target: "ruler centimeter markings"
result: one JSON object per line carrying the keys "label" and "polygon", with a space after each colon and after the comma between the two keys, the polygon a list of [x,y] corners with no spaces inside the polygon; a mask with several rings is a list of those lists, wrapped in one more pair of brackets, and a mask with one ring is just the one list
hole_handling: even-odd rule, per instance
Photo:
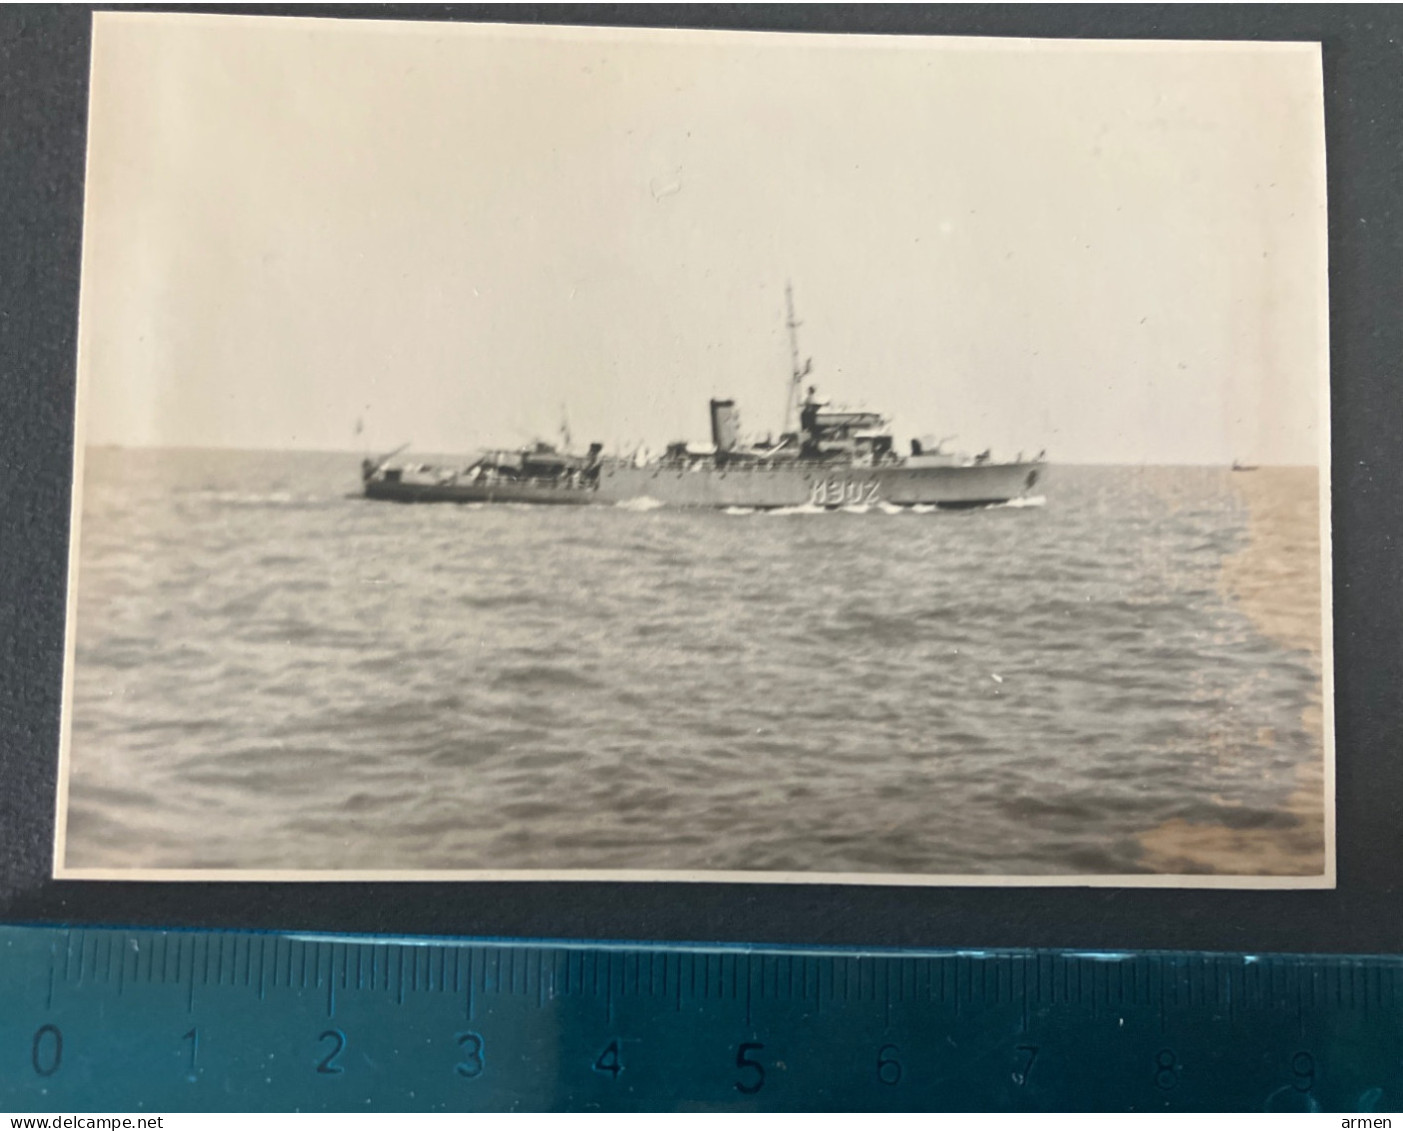
{"label": "ruler centimeter markings", "polygon": [[812,1110],[816,1109],[1385,1111],[1403,1106],[1403,1012],[1397,1008],[1403,958],[1159,953],[1091,954],[1047,951],[887,952],[759,947],[348,938],[253,933],[0,927],[0,1111],[650,1109]]}

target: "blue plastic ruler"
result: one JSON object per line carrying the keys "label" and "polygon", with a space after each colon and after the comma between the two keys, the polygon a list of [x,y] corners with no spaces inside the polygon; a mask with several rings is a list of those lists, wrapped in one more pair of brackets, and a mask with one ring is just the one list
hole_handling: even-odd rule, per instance
{"label": "blue plastic ruler", "polygon": [[1403,960],[1392,958],[1161,953],[1085,954],[1054,952],[867,952],[784,948],[319,937],[251,933],[32,928],[0,928],[0,1110],[19,1112],[236,1110],[647,1109],[1273,1110],[1382,1111],[1403,1107]]}

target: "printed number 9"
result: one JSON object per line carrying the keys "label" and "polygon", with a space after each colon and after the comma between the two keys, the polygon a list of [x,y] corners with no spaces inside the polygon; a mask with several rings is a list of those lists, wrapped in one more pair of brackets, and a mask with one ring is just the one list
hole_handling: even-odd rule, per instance
{"label": "printed number 9", "polygon": [[1315,1082],[1315,1065],[1312,1055],[1307,1052],[1299,1052],[1292,1058],[1293,1086],[1296,1091],[1304,1093],[1311,1091]]}

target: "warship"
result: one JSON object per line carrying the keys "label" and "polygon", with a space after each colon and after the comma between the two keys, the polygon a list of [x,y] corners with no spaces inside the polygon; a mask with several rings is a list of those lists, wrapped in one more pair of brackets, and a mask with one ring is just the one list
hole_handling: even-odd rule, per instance
{"label": "warship", "polygon": [[744,442],[737,407],[732,399],[710,400],[711,445],[672,442],[658,458],[606,456],[599,442],[580,455],[541,441],[518,449],[488,451],[461,465],[395,462],[396,453],[362,462],[363,491],[366,498],[401,502],[514,503],[549,505],[601,505],[636,504],[718,509],[849,508],[974,508],[1003,504],[1028,496],[1045,474],[1043,452],[1030,459],[996,460],[988,450],[971,456],[944,451],[944,441],[911,440],[909,454],[898,453],[887,419],[878,412],[837,408],[819,399],[815,385],[800,399],[813,364],[810,358],[801,365],[791,291],[786,290],[791,369],[784,427],[778,436]]}

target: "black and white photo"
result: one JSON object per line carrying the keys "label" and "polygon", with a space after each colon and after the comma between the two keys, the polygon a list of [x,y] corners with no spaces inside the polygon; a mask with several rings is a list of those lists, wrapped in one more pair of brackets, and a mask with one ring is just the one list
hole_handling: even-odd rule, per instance
{"label": "black and white photo", "polygon": [[1329,887],[1334,884],[1325,153],[1319,44],[890,37],[109,12],[94,15],[79,335],[75,492],[55,876],[82,879],[638,879],[871,883]]}

